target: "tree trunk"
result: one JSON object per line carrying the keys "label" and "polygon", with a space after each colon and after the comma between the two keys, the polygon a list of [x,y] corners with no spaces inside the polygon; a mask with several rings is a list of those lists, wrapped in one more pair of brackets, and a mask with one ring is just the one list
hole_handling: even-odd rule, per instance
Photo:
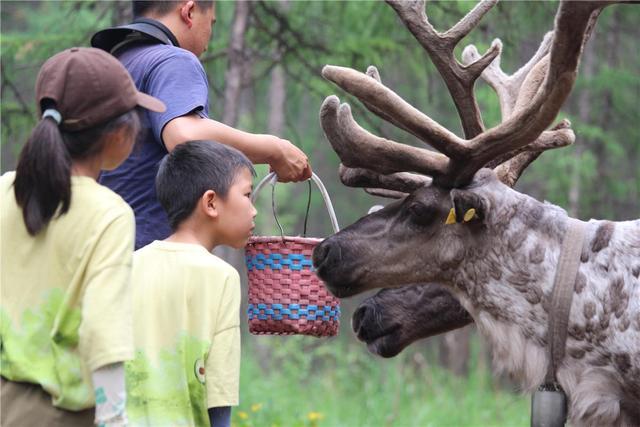
{"label": "tree trunk", "polygon": [[[268,132],[274,135],[282,136],[284,130],[285,122],[286,83],[286,78],[283,66],[278,63],[271,72],[271,79],[269,93],[269,109]],[[289,0],[280,0],[277,7],[283,11],[289,10]],[[281,47],[277,45],[275,53],[273,52],[274,59],[279,62],[282,60]]]}
{"label": "tree trunk", "polygon": [[[225,76],[224,104],[223,109],[222,122],[233,127],[237,126],[238,114],[245,64],[244,55],[245,35],[251,6],[249,1],[239,1],[234,3],[235,7],[228,50],[228,64]],[[237,256],[231,256],[234,252],[231,248],[221,247],[214,252],[236,267],[237,267]]]}
{"label": "tree trunk", "polygon": [[[251,2],[245,1],[236,1],[235,6],[234,16],[231,28],[231,33],[228,51],[228,64],[225,76],[224,106],[222,122],[233,127],[237,126],[243,79],[245,72],[246,65],[245,56],[245,35],[247,28],[248,19],[250,14]],[[246,289],[246,274],[243,250],[235,250],[226,246],[221,246],[213,250],[215,254],[229,263],[239,271],[243,283],[243,288]]]}
{"label": "tree trunk", "polygon": [[118,0],[111,4],[114,10],[112,17],[112,25],[115,26],[127,24],[133,20],[131,1],[127,0]]}
{"label": "tree trunk", "polygon": [[243,77],[245,74],[245,60],[244,55],[245,36],[248,20],[250,13],[251,3],[247,1],[236,1],[235,8],[228,51],[228,66],[225,75],[224,110],[222,120],[225,124],[234,127],[237,125],[239,104]]}
{"label": "tree trunk", "polygon": [[268,131],[271,134],[281,136],[284,130],[285,114],[286,85],[284,69],[281,65],[276,65],[271,72],[271,80],[269,92],[269,108]]}

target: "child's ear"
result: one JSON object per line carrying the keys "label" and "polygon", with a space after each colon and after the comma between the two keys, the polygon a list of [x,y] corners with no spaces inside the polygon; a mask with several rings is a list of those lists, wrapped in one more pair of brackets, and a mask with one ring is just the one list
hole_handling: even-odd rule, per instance
{"label": "child's ear", "polygon": [[208,216],[212,218],[217,218],[219,214],[219,198],[216,193],[212,190],[207,190],[203,195],[200,200],[200,204],[202,208],[204,213]]}

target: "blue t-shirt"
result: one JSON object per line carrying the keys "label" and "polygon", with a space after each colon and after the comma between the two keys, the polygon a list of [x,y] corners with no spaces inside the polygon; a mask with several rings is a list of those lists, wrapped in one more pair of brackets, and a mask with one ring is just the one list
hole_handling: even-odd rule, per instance
{"label": "blue t-shirt", "polygon": [[170,235],[171,231],[166,214],[158,202],[155,189],[155,179],[160,160],[168,153],[161,138],[163,127],[173,119],[196,111],[201,117],[208,117],[208,83],[204,69],[195,55],[188,51],[177,47],[161,44],[138,44],[130,47],[118,54],[118,58],[130,73],[138,90],[153,96],[163,101],[168,109],[163,113],[157,113],[146,110],[141,115],[142,129],[136,145],[131,155],[123,164],[113,171],[104,171],[98,181],[120,195],[134,210],[136,222],[136,250],[155,240],[162,240]]}

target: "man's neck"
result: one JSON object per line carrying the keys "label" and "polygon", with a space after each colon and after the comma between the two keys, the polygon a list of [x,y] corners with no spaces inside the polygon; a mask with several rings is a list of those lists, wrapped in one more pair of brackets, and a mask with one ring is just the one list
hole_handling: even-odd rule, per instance
{"label": "man's neck", "polygon": [[178,16],[177,17],[172,14],[168,14],[162,17],[158,16],[144,16],[140,18],[150,19],[155,21],[161,24],[168,30],[178,43],[180,47],[183,47],[183,41],[184,37],[181,30],[181,23]]}
{"label": "man's neck", "polygon": [[135,18],[134,22],[140,22],[149,24],[153,25],[164,33],[173,46],[181,47],[179,41],[174,31],[167,23],[168,20],[164,20],[159,17],[153,17],[144,16]]}

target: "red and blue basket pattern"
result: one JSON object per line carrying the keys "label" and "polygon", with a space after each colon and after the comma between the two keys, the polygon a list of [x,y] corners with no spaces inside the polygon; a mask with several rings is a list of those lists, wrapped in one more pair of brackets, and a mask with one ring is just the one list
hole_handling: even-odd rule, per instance
{"label": "red and blue basket pattern", "polygon": [[296,334],[322,337],[338,335],[340,308],[339,300],[330,294],[320,279],[316,276],[312,263],[312,251],[322,239],[297,237],[277,236],[272,237],[254,236],[248,242],[245,251],[245,258],[248,272],[249,286],[248,313],[249,330],[253,334],[291,335]]}

